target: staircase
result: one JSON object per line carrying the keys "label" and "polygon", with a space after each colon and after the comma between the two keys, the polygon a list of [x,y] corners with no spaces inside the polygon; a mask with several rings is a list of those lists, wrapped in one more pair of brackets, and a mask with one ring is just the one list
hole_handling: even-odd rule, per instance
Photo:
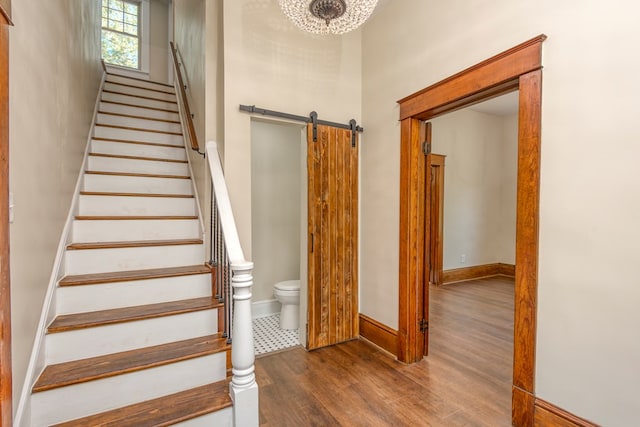
{"label": "staircase", "polygon": [[174,88],[168,85],[108,74],[101,94],[98,112],[62,265],[64,274],[53,291],[46,330],[37,360],[44,366],[33,385],[22,425],[103,426],[231,425],[233,416],[227,377],[231,348],[221,336],[218,320],[222,305],[213,297],[211,269],[206,264],[203,231],[184,144]]}

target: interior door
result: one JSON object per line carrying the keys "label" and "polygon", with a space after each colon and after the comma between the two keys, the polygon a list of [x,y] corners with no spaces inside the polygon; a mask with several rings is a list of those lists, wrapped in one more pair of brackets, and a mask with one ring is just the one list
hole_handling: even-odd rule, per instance
{"label": "interior door", "polygon": [[311,350],[356,338],[358,334],[358,190],[358,133],[353,138],[350,130],[321,125],[317,125],[315,142],[313,125],[309,123],[308,128],[308,243],[308,319],[307,348]]}

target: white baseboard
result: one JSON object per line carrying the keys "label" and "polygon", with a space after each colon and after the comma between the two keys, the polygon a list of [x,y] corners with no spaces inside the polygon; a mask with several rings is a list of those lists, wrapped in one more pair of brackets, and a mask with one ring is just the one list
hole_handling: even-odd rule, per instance
{"label": "white baseboard", "polygon": [[274,299],[270,300],[258,301],[252,303],[252,318],[258,318],[270,316],[279,313],[281,309],[281,304],[277,300]]}

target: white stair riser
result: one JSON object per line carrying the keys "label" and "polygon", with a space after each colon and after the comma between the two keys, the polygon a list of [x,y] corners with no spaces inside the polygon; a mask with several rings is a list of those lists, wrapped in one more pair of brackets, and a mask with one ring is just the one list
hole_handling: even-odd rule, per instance
{"label": "white stair riser", "polygon": [[174,424],[174,427],[209,427],[213,426],[220,427],[231,427],[233,424],[233,410],[231,406],[218,411],[214,412],[176,424]]}
{"label": "white stair riser", "polygon": [[183,176],[189,176],[189,169],[187,163],[172,162],[143,160],[122,158],[95,156],[90,155],[88,158],[87,170],[96,171],[134,173],[161,174]]}
{"label": "white stair riser", "polygon": [[164,93],[164,91],[157,91],[153,89],[148,89],[128,86],[110,82],[106,82],[104,86],[104,90],[124,93],[137,96],[153,98],[158,99],[165,101],[175,102],[176,98],[175,94]]}
{"label": "white stair riser", "polygon": [[56,302],[58,315],[102,310],[148,304],[211,296],[211,276],[207,274],[194,275],[110,283],[105,283],[92,285],[66,286],[58,288]]}
{"label": "white stair riser", "polygon": [[218,330],[217,318],[218,314],[217,309],[211,309],[170,316],[128,322],[110,325],[49,334],[45,336],[46,364],[53,364],[119,352],[133,350],[138,348],[164,344],[203,336],[216,334]]}
{"label": "white stair riser", "polygon": [[118,76],[112,75],[107,76],[106,81],[112,83],[121,83],[143,87],[151,89],[156,89],[166,91],[173,90],[172,85],[171,87],[164,85],[155,83],[151,81],[145,81],[133,79],[125,77]]}
{"label": "white stair riser", "polygon": [[105,411],[116,407],[120,407],[201,386],[225,378],[226,358],[224,352],[130,373],[32,394],[32,421],[34,425],[48,425]]}
{"label": "white stair riser", "polygon": [[137,177],[113,175],[85,174],[84,179],[84,191],[111,192],[125,192],[155,194],[175,194],[188,195],[192,194],[192,187],[190,179],[176,178],[163,178]]}
{"label": "white stair riser", "polygon": [[186,245],[142,247],[124,248],[67,250],[65,254],[65,275],[71,275],[123,271],[191,265],[204,263],[205,253],[204,244],[189,244]]}
{"label": "white stair riser", "polygon": [[141,197],[133,196],[102,196],[80,195],[79,200],[79,215],[103,215],[107,216],[130,215],[166,215],[191,216],[196,215],[196,207],[194,198]]}
{"label": "white stair riser", "polygon": [[102,138],[111,139],[127,140],[144,142],[179,145],[183,144],[183,140],[182,135],[169,134],[126,129],[101,126],[96,125],[94,129],[94,136]]}
{"label": "white stair riser", "polygon": [[91,152],[96,153],[148,157],[152,157],[179,160],[187,160],[186,151],[183,147],[167,147],[156,145],[128,143],[96,140],[92,140]]}
{"label": "white stair riser", "polygon": [[98,242],[138,240],[192,239],[202,238],[199,220],[170,220],[73,220],[72,242]]}
{"label": "white stair riser", "polygon": [[109,102],[100,102],[99,111],[104,112],[109,112],[139,116],[150,118],[163,120],[178,121],[180,120],[178,113],[167,112],[163,111],[139,107],[111,103]]}
{"label": "white stair riser", "polygon": [[121,126],[140,128],[156,130],[168,132],[181,132],[181,125],[178,123],[174,123],[163,121],[143,119],[125,116],[109,114],[98,114],[97,123],[102,124],[107,124]]}
{"label": "white stair riser", "polygon": [[103,92],[101,96],[101,100],[106,101],[110,101],[128,104],[138,106],[154,108],[176,112],[178,111],[178,106],[174,103],[153,100],[125,95],[115,93]]}

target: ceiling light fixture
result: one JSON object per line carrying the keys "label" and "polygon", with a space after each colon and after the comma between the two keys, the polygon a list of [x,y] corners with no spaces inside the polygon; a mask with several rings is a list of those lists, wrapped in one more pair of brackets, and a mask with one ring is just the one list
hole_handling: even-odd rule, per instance
{"label": "ceiling light fixture", "polygon": [[377,0],[279,0],[280,6],[287,17],[299,28],[310,33],[321,34],[343,34],[355,29],[367,20],[373,11],[377,3]]}

